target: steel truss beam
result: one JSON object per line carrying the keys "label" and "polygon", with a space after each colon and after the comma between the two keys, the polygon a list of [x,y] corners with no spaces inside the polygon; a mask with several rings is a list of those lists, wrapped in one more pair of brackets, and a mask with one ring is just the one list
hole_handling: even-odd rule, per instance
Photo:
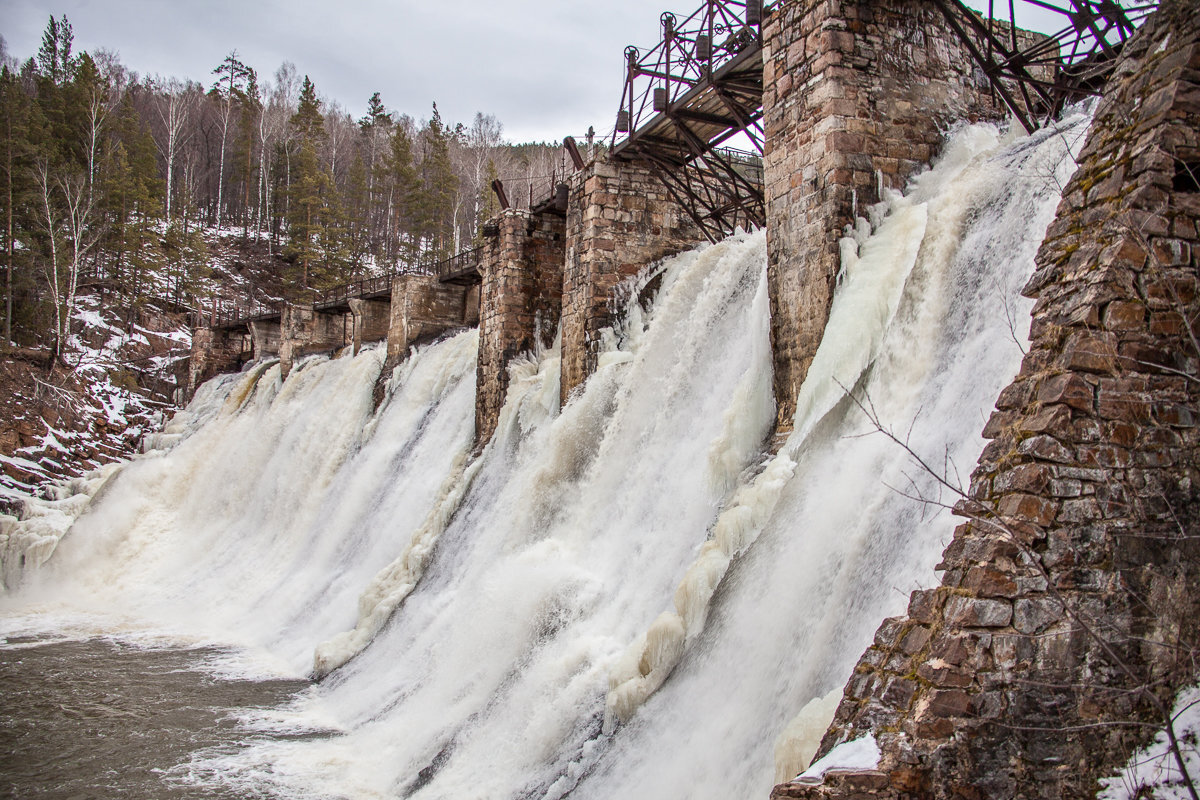
{"label": "steel truss beam", "polygon": [[[709,240],[716,241],[739,227],[746,229],[766,224],[761,161],[763,140],[761,22],[762,0],[706,0],[705,4],[682,21],[670,13],[662,15],[663,39],[643,55],[637,48],[626,48],[626,80],[617,132],[629,134],[620,142],[614,133],[612,156],[648,167]],[[757,153],[719,150],[720,146],[740,133],[745,133]]]}
{"label": "steel truss beam", "polygon": [[[1032,131],[1060,114],[1066,105],[1100,93],[1125,43],[1143,20],[1158,6],[1154,0],[1006,0],[997,14],[997,0],[987,0],[987,13],[976,12],[959,0],[933,0],[949,24],[987,78],[991,87],[1027,131]],[[1019,26],[1027,18],[1045,26],[1048,19],[1063,26],[1050,34],[1030,33]]]}

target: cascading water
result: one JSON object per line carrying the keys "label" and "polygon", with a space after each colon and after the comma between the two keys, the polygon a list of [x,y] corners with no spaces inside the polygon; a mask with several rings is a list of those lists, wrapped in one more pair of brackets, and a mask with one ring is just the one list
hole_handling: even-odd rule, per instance
{"label": "cascading water", "polygon": [[704,630],[659,693],[638,710],[573,797],[670,796],[686,786],[689,797],[766,797],[773,783],[788,780],[804,768],[832,717],[843,686],[882,618],[903,613],[910,590],[935,583],[934,567],[956,524],[945,509],[913,501],[909,494],[954,502],[937,491],[936,482],[862,413],[849,391],[928,463],[946,468],[948,479],[965,481],[985,442],[978,436],[996,396],[1018,369],[1022,345],[1030,304],[1018,297],[1065,182],[1075,167],[1068,148],[1081,143],[1087,118],[1073,117],[1055,130],[1005,147],[989,128],[968,128],[953,141],[939,167],[919,178],[909,196],[892,202],[891,215],[850,260],[821,347],[800,395],[794,433],[775,462],[795,463],[794,474],[779,490],[746,494],[772,507],[769,521],[732,567]]}
{"label": "cascading water", "polygon": [[1018,366],[1029,306],[1017,297],[1072,165],[1068,148],[1083,135],[1087,119],[1079,115],[1031,140],[1005,141],[987,125],[960,131],[938,165],[880,210],[874,236],[865,224],[844,247],[844,266],[826,335],[799,400],[794,434],[771,460],[758,459],[772,419],[764,234],[746,234],[666,261],[655,301],[637,300],[654,273],[642,274],[598,371],[559,414],[557,349],[516,363],[497,435],[470,465],[476,334],[465,333],[416,353],[393,377],[385,406],[373,414],[370,395],[382,354],[304,363],[282,384],[275,365],[215,384],[156,452],[122,469],[60,543],[52,559],[5,602],[6,630],[141,631],[237,645],[293,674],[333,672],[291,706],[242,720],[247,731],[335,728],[339,734],[202,751],[173,773],[176,779],[286,796],[462,798],[765,797],[772,783],[802,769],[851,670],[882,617],[903,611],[909,589],[934,582],[933,566],[953,527],[952,518],[889,487],[933,488],[902,449],[873,430],[848,391],[931,462],[969,472],[980,451],[983,418]]}
{"label": "cascading water", "polygon": [[[199,396],[180,427],[183,440],[167,453],[153,452],[123,468],[70,531],[45,569],[28,575],[20,597],[22,612],[37,612],[41,603],[87,610],[102,617],[64,622],[80,630],[158,629],[197,640],[259,647],[276,659],[276,667],[297,675],[308,671],[316,643],[342,629],[368,577],[394,557],[400,543],[437,501],[443,478],[471,446],[476,334],[470,331],[422,353],[396,375],[391,395],[377,418],[372,418],[372,390],[383,359],[382,351],[366,351],[352,359],[302,362],[285,383],[280,381],[278,364],[262,365]],[[193,415],[209,419],[187,436]]]}

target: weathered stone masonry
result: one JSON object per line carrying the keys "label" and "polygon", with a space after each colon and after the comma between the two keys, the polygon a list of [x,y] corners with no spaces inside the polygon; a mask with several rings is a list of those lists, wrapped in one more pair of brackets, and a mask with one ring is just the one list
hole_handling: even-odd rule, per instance
{"label": "weathered stone masonry", "polygon": [[258,360],[266,357],[278,355],[281,345],[282,332],[280,321],[254,320],[249,323],[254,359]]}
{"label": "weathered stone masonry", "polygon": [[690,219],[670,198],[660,182],[644,168],[631,163],[598,159],[571,177],[571,195],[566,224],[566,263],[561,287],[562,305],[562,352],[561,399],[564,404],[572,391],[596,370],[600,330],[612,325],[614,317],[613,298],[614,287],[654,261],[696,245],[704,239]]}
{"label": "weathered stone masonry", "polygon": [[187,379],[186,396],[190,398],[200,384],[221,373],[237,371],[251,356],[251,344],[247,341],[248,335],[243,331],[231,331],[198,326],[194,331]]}
{"label": "weathered stone masonry", "polygon": [[306,355],[324,352],[332,352],[348,344],[351,334],[346,314],[326,314],[317,312],[312,305],[289,305],[284,307],[281,320],[281,339],[279,353],[282,376],[286,378],[296,360]]}
{"label": "weathered stone masonry", "polygon": [[797,394],[823,333],[839,263],[838,241],[845,226],[879,199],[882,188],[898,189],[935,155],[951,122],[974,116],[1002,116],[991,101],[984,78],[972,68],[970,56],[931,3],[920,0],[802,0],[778,5],[764,22],[764,122],[766,141],[764,156],[771,325],[779,431],[791,430]]}
{"label": "weathered stone masonry", "polygon": [[912,594],[907,616],[885,621],[854,673],[821,751],[871,731],[884,752],[879,769],[829,777],[819,788],[786,783],[773,793],[777,798],[1088,798],[1153,731],[1176,690],[1195,680],[1194,658],[1200,638],[1200,521],[1199,350],[1197,345],[1200,200],[1195,177],[1200,158],[1200,20],[1193,3],[1168,1],[1129,45],[1105,95],[1079,164],[1037,258],[1037,270],[1025,291],[1036,300],[1029,352],[1017,378],[1001,395],[984,433],[990,439],[959,512],[968,516],[944,554],[942,585]]}
{"label": "weathered stone masonry", "polygon": [[191,396],[198,384],[221,372],[237,371],[245,362],[278,356],[285,378],[297,359],[307,354],[336,351],[349,346],[355,355],[364,344],[387,340],[387,372],[406,354],[411,346],[431,340],[449,331],[478,324],[478,287],[440,283],[435,275],[397,275],[392,281],[389,294],[381,298],[375,296],[346,298],[344,304],[322,309],[309,305],[289,305],[275,318],[255,319],[238,328],[197,328],[193,341],[187,396]]}
{"label": "weathered stone masonry", "polygon": [[476,443],[485,443],[494,432],[508,387],[508,367],[513,358],[530,351],[538,344],[548,346],[552,344],[562,311],[562,287],[565,238],[563,217],[552,212],[536,214],[515,209],[506,211],[493,221],[495,234],[486,238],[480,265],[481,275],[479,325],[480,337],[477,373]]}
{"label": "weathered stone masonry", "polygon": [[[975,74],[968,56],[928,0],[796,0],[776,6],[764,23],[764,123],[767,135],[765,163],[772,332],[779,431],[789,430],[796,394],[823,332],[838,264],[838,239],[855,214],[877,200],[883,187],[898,187],[933,156],[948,124],[967,115],[996,113],[981,76]],[[476,440],[485,441],[493,432],[508,385],[507,364],[540,337],[545,345],[562,319],[562,362],[560,395],[562,402],[595,370],[602,331],[614,322],[614,288],[652,262],[700,243],[702,234],[649,170],[629,162],[600,158],[570,177],[566,225],[553,213],[506,212],[490,224],[497,233],[485,243],[479,297],[463,296],[459,287],[440,285],[432,276],[401,276],[393,287],[388,334],[390,363],[396,363],[414,342],[472,321],[479,306],[480,335]],[[335,346],[335,323],[323,318],[283,326],[280,354],[286,370],[298,349],[319,350]],[[341,323],[343,344],[360,344],[378,334],[379,307],[361,304]]]}
{"label": "weathered stone masonry", "polygon": [[[595,370],[601,330],[614,323],[614,288],[650,263],[698,244],[703,236],[650,173],[632,164],[597,160],[574,175],[566,218],[553,206],[536,212],[509,209],[488,223],[479,263],[480,285],[470,286],[442,283],[433,275],[399,275],[392,280],[390,299],[348,299],[349,311],[288,306],[280,323],[255,322],[254,357],[278,354],[285,374],[302,354],[334,350],[352,344],[355,351],[364,343],[386,337],[388,350],[385,373],[408,353],[410,347],[459,327],[478,323],[480,331],[476,407],[476,442],[485,444],[494,432],[508,387],[508,366],[515,357],[551,343],[562,322],[562,383],[560,389],[563,400]],[[241,346],[224,345],[230,334],[210,331],[230,353],[221,357],[199,353],[194,362],[214,374],[241,364]],[[217,357],[221,365],[207,367]]]}
{"label": "weathered stone masonry", "polygon": [[397,275],[392,281],[387,325],[384,331],[387,341],[388,363],[393,365],[405,356],[412,346],[428,341],[454,329],[475,324],[478,317],[477,303],[478,293],[466,287],[440,283],[434,275]]}
{"label": "weathered stone masonry", "polygon": [[381,341],[387,338],[390,326],[390,301],[358,298],[350,298],[346,301],[350,309],[352,330],[351,338],[352,352],[356,355],[365,343]]}
{"label": "weathered stone masonry", "polygon": [[[781,785],[778,798],[1085,798],[1147,735],[1136,723],[1158,723],[1158,709],[1195,670],[1190,660],[1200,639],[1200,477],[1198,299],[1197,249],[1200,244],[1200,36],[1194,2],[1170,0],[1126,50],[1026,290],[1036,301],[1029,354],[983,433],[990,439],[959,512],[968,518],[944,554],[942,585],[912,594],[907,616],[885,621],[855,670],[821,751],[870,732],[884,751],[879,769],[831,776],[822,786]],[[887,187],[897,188],[932,158],[952,120],[998,113],[966,54],[928,0],[798,0],[777,5],[763,25],[765,161],[772,338],[780,430],[790,429],[796,394],[825,328],[843,228]],[[567,217],[506,210],[485,242],[479,289],[444,286],[431,276],[402,276],[393,283],[387,321],[389,364],[403,357],[411,345],[479,319],[476,439],[483,444],[495,430],[513,357],[549,342],[562,321],[562,401],[595,370],[600,331],[613,323],[615,287],[652,261],[694,245],[701,237],[650,174],[632,164],[600,160],[573,175]],[[278,335],[267,324],[253,330],[254,355],[277,348],[286,368],[298,354],[346,345],[347,318],[297,308],[286,313]],[[248,352],[246,333],[200,329],[195,337],[191,384],[241,364]],[[381,333],[383,303],[351,303],[355,347]]]}

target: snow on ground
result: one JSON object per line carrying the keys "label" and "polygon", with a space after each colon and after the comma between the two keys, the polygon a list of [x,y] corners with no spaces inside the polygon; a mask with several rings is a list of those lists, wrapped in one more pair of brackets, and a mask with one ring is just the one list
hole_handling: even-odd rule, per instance
{"label": "snow on ground", "polygon": [[55,494],[55,482],[88,474],[101,465],[137,452],[143,432],[159,427],[173,406],[168,396],[152,397],[155,387],[169,387],[174,366],[190,353],[191,333],[185,326],[161,332],[139,325],[126,326],[94,295],[81,295],[73,317],[76,331],[69,339],[64,357],[73,374],[51,378],[38,370],[27,370],[24,385],[16,385],[20,376],[10,372],[9,425],[20,430],[22,445],[0,455],[0,499],[19,507],[26,496]]}
{"label": "snow on ground", "polygon": [[[40,371],[17,364],[0,364],[0,490],[0,506],[20,506],[20,497],[52,493],[54,482],[84,475],[103,464],[140,451],[140,438],[158,429],[175,406],[170,390],[190,353],[192,332],[185,324],[165,324],[170,316],[147,310],[131,322],[116,298],[86,292],[78,297],[72,336],[67,343],[65,359],[74,374],[49,380]],[[229,223],[204,230],[208,268],[200,295],[208,299],[191,301],[184,307],[204,314],[233,306],[275,305],[282,302],[284,287],[277,250],[270,247],[266,236],[251,230],[247,239],[241,226]],[[153,270],[143,276],[152,305],[179,308],[177,286],[167,270]],[[363,265],[366,274],[381,274],[393,268],[372,261]]]}
{"label": "snow on ground", "polygon": [[881,754],[873,734],[837,745],[824,757],[815,762],[792,781],[795,783],[816,785],[822,783],[827,774],[846,771],[872,770],[877,768]]}
{"label": "snow on ground", "polygon": [[1200,789],[1200,685],[1187,688],[1178,694],[1172,714],[1174,722],[1173,726],[1185,770],[1180,770],[1177,757],[1170,747],[1169,737],[1165,728],[1157,733],[1154,741],[1133,756],[1119,775],[1103,781],[1104,788],[1097,796],[1097,800],[1141,800],[1148,797],[1157,800],[1189,800],[1193,795],[1188,787],[1189,780],[1196,789]]}

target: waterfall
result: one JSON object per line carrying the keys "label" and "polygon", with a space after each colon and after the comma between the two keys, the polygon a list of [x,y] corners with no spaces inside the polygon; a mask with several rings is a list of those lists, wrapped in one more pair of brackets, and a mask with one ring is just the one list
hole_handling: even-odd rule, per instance
{"label": "waterfall", "polygon": [[[596,372],[560,411],[558,346],[518,359],[495,436],[479,456],[472,456],[476,332],[465,332],[417,351],[396,370],[378,410],[371,400],[383,353],[302,361],[283,382],[274,363],[212,382],[142,457],[113,472],[99,493],[81,487],[70,531],[37,535],[39,569],[11,569],[21,588],[0,599],[4,630],[162,637],[181,643],[214,642],[238,647],[231,669],[325,676],[291,706],[245,717],[246,731],[324,731],[304,738],[251,737],[242,749],[202,751],[178,769],[178,779],[288,797],[540,798],[765,797],[772,784],[803,770],[855,664],[883,618],[903,612],[911,589],[936,583],[935,564],[956,523],[938,501],[936,484],[879,425],[952,480],[965,480],[984,445],[979,433],[997,395],[1018,370],[1031,309],[1019,295],[1089,120],[1077,115],[1033,137],[1018,138],[982,124],[959,130],[936,165],[871,212],[842,242],[843,267],[825,335],[798,400],[794,432],[776,454],[763,451],[773,421],[765,233],[743,233],[650,266],[637,277]],[[23,523],[7,523],[14,552]]]}
{"label": "waterfall", "polygon": [[60,543],[44,569],[27,575],[19,598],[21,613],[45,612],[44,607],[83,609],[68,622],[78,632],[158,629],[197,642],[232,643],[265,650],[288,675],[308,672],[317,643],[343,629],[368,578],[397,555],[398,545],[424,518],[438,498],[443,479],[472,444],[476,333],[469,331],[417,354],[396,374],[382,408],[374,414],[372,391],[384,357],[381,350],[365,351],[355,358],[302,361],[284,383],[277,363],[260,365],[246,374],[218,379],[171,427],[181,439],[167,451],[153,451],[121,468]]}
{"label": "waterfall", "polygon": [[[794,433],[775,462],[795,463],[783,487],[753,497],[772,506],[769,519],[730,569],[704,630],[666,682],[615,736],[572,797],[670,796],[684,786],[694,798],[766,797],[773,783],[789,780],[803,769],[827,727],[853,668],[883,618],[904,613],[910,590],[936,584],[935,566],[957,523],[945,508],[912,500],[910,494],[939,500],[936,482],[872,424],[846,393],[850,392],[926,461],[965,483],[985,442],[979,435],[997,395],[1019,369],[1031,303],[1019,297],[1062,187],[1075,167],[1068,148],[1081,146],[1087,119],[1075,116],[1051,132],[1009,143],[985,127],[967,128],[953,141],[939,166],[918,178],[907,197],[890,201],[892,217],[854,249],[820,349],[802,390]],[[849,284],[861,270],[876,270],[874,294]],[[922,238],[913,262],[904,243],[915,234]],[[873,263],[881,252],[904,256]]]}

